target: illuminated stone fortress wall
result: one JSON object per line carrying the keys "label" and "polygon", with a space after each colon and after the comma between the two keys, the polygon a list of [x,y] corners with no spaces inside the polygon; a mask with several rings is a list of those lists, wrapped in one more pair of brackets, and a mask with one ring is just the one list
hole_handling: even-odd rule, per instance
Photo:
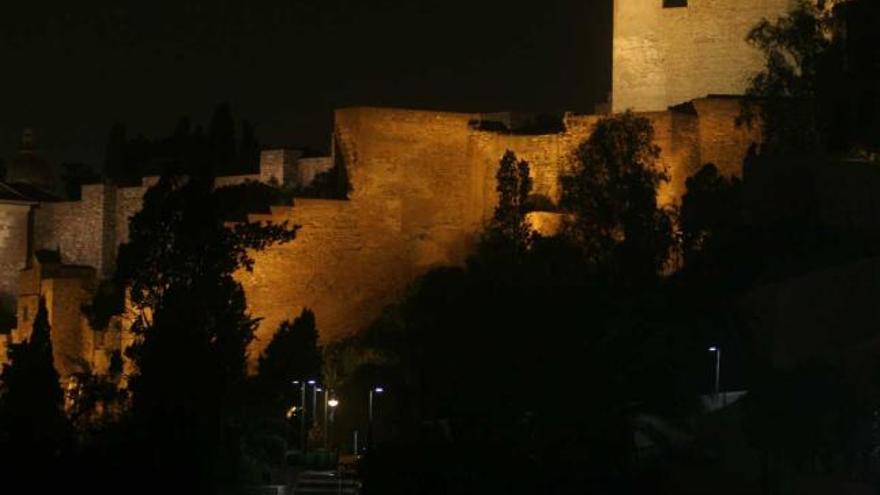
{"label": "illuminated stone fortress wall", "polygon": [[[296,317],[304,307],[315,311],[322,342],[330,342],[363,329],[381,313],[382,309],[400,298],[408,284],[433,267],[463,264],[496,206],[495,175],[499,160],[508,148],[530,163],[535,193],[558,201],[560,176],[570,165],[571,151],[589,135],[599,115],[565,114],[562,130],[534,133],[481,125],[500,116],[381,108],[348,108],[335,111],[333,156],[309,160],[290,150],[264,150],[258,175],[218,178],[219,185],[251,180],[305,183],[334,163],[345,164],[352,186],[349,200],[296,199],[293,207],[274,207],[270,214],[251,215],[253,220],[289,221],[302,226],[295,242],[257,253],[253,273],[239,272],[253,317],[262,318],[251,353],[258,356],[282,321]],[[748,146],[760,138],[755,132],[733,124],[740,107],[738,98],[707,95],[742,92],[744,75],[757,68],[758,58],[742,40],[759,18],[783,12],[788,0],[688,0],[688,7],[663,8],[663,0],[615,0],[613,110],[632,108],[652,121],[661,151],[660,165],[668,170],[672,180],[658,192],[662,204],[677,204],[684,191],[684,180],[707,162],[715,163],[723,173],[739,174]],[[156,178],[146,178],[139,187],[84,186],[81,201],[39,203],[34,207],[33,248],[60,251],[60,259],[32,263],[22,274],[17,339],[28,333],[40,291],[76,290],[74,297],[46,294],[54,302],[50,312],[54,328],[73,329],[87,325],[76,310],[94,279],[112,274],[117,246],[127,240],[128,218],[140,209],[143,193]],[[93,336],[86,327],[64,352],[84,354],[98,371],[106,366],[108,353],[123,346],[124,338],[116,334]],[[10,240],[22,229],[20,220],[2,228],[4,253],[16,253],[16,259],[0,260],[6,266],[26,267],[23,243]],[[65,269],[63,265],[92,267],[94,272]]]}
{"label": "illuminated stone fortress wall", "polygon": [[[294,206],[274,208],[271,215],[252,215],[253,220],[291,221],[303,226],[295,242],[259,253],[253,273],[240,273],[253,314],[262,318],[253,350],[257,352],[266,345],[281,321],[297,316],[303,307],[314,309],[323,342],[331,341],[362,329],[381,313],[384,306],[397,301],[408,284],[434,267],[463,264],[497,203],[495,175],[500,158],[508,148],[529,162],[535,192],[555,201],[559,198],[559,177],[570,165],[571,151],[589,135],[600,115],[565,115],[563,131],[539,134],[479,130],[474,124],[488,117],[483,115],[380,108],[349,108],[335,112],[335,139],[353,186],[349,201],[297,199]],[[734,125],[740,102],[733,98],[702,98],[667,111],[642,114],[652,121],[661,151],[660,165],[670,171],[671,181],[659,191],[663,204],[675,204],[684,192],[684,180],[707,162],[715,162],[725,173],[738,174],[748,146],[757,138],[752,132]]]}

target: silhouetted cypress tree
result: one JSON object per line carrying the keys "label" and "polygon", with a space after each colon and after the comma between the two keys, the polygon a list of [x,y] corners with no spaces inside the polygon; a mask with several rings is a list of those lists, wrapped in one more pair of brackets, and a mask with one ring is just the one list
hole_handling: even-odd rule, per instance
{"label": "silhouetted cypress tree", "polygon": [[271,400],[273,407],[283,408],[289,401],[291,380],[320,377],[322,365],[321,351],[318,345],[318,332],[316,328],[314,312],[305,308],[293,322],[287,321],[283,322],[259,359],[258,380],[265,392],[263,396],[266,400]]}
{"label": "silhouetted cypress tree", "polygon": [[526,203],[532,187],[532,181],[529,176],[529,164],[524,160],[518,160],[514,152],[508,150],[501,159],[496,176],[496,189],[498,193],[498,201],[490,227],[490,232],[517,246],[524,246],[528,241],[530,234],[530,229],[526,221]]}
{"label": "silhouetted cypress tree", "polygon": [[128,182],[138,175],[136,170],[128,170],[128,163],[126,159],[126,132],[123,124],[116,122],[111,128],[107,142],[103,172],[104,176],[113,182],[123,184]]}
{"label": "silhouetted cypress tree", "polygon": [[0,459],[4,470],[9,469],[3,483],[10,483],[10,478],[23,477],[51,468],[58,468],[58,463],[70,440],[70,432],[63,408],[64,396],[54,364],[49,322],[45,301],[41,298],[30,337],[27,341],[12,346],[9,353],[10,364],[5,365],[0,381],[2,385],[0,401]]}
{"label": "silhouetted cypress tree", "polygon": [[209,134],[209,140],[211,175],[220,175],[229,174],[234,171],[237,158],[235,138],[235,124],[229,103],[222,103],[216,106],[210,123]]}
{"label": "silhouetted cypress tree", "polygon": [[260,146],[256,136],[254,127],[249,121],[245,120],[241,122],[241,139],[239,149],[239,157],[238,164],[240,172],[253,171],[257,171],[259,167],[260,151]]}
{"label": "silhouetted cypress tree", "polygon": [[240,417],[241,395],[245,377],[246,348],[252,339],[256,320],[247,315],[244,291],[233,275],[240,269],[249,269],[253,262],[249,253],[275,243],[292,241],[296,230],[287,226],[242,223],[232,227],[224,225],[225,207],[206,179],[196,177],[185,180],[165,175],[145,196],[143,209],[130,220],[130,241],[120,247],[116,277],[118,285],[130,288],[132,308],[138,316],[132,328],[137,340],[129,351],[138,371],[130,380],[132,399],[131,415],[138,435],[138,452],[145,455],[141,469],[149,473],[151,480],[164,484],[174,479],[182,490],[210,491],[218,483],[235,481],[239,440],[235,425]]}

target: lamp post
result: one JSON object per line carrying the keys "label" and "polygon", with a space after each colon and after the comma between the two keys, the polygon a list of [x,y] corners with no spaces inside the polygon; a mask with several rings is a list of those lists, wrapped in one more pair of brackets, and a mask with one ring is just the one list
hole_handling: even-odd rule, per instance
{"label": "lamp post", "polygon": [[368,450],[372,445],[373,435],[373,400],[374,394],[380,394],[384,393],[384,388],[380,387],[375,387],[369,390],[368,413],[368,419],[367,446]]}
{"label": "lamp post", "polygon": [[[339,405],[339,401],[335,398],[327,399],[328,395],[328,391],[325,391],[325,414],[324,421],[325,443],[325,448],[329,448],[329,439],[328,416],[328,408],[335,413],[335,408]],[[331,420],[335,419],[331,414]]]}
{"label": "lamp post", "polygon": [[313,427],[317,426],[318,422],[317,409],[318,402],[317,397],[318,392],[322,391],[321,387],[317,385],[313,385],[313,398],[312,423]]}
{"label": "lamp post", "polygon": [[721,348],[718,346],[712,346],[708,348],[709,352],[715,353],[716,360],[715,367],[715,400],[717,404],[720,395],[720,372],[721,352]]}
{"label": "lamp post", "polygon": [[305,418],[306,408],[306,382],[304,381],[297,380],[292,382],[295,385],[300,385],[301,393],[301,417],[300,421],[301,423],[300,440],[301,442],[300,447],[303,452],[307,451],[306,450]]}

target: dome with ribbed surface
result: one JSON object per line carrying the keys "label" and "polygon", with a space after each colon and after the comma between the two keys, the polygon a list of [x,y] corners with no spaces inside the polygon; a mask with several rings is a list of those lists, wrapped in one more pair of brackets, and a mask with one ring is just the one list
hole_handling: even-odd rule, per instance
{"label": "dome with ribbed surface", "polygon": [[28,184],[49,191],[53,190],[56,185],[55,175],[51,165],[40,156],[37,150],[33,130],[24,129],[18,154],[7,167],[6,182]]}

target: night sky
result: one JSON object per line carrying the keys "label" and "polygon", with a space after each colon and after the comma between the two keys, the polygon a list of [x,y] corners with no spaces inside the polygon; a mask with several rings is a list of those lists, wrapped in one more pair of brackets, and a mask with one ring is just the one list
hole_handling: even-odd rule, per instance
{"label": "night sky", "polygon": [[206,125],[216,102],[229,101],[236,117],[254,121],[262,144],[327,148],[333,107],[360,105],[376,105],[463,111],[529,110],[591,111],[594,103],[604,99],[610,87],[611,0],[547,0],[539,2],[460,0],[181,0],[171,3],[114,0],[53,2],[30,0],[4,3],[0,7],[0,157],[12,159],[23,126],[33,127],[46,157],[55,162],[84,162],[100,166],[109,127],[115,119],[124,123],[131,135],[161,136],[170,133],[181,115]]}

